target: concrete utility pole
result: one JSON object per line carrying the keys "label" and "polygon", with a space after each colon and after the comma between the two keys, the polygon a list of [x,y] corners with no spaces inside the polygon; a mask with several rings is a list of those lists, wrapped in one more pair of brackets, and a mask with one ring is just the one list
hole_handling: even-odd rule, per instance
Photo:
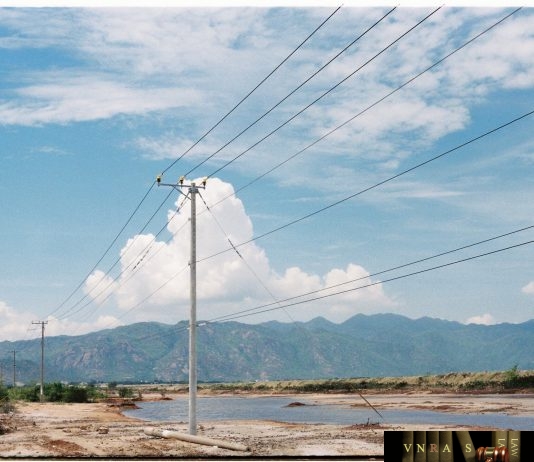
{"label": "concrete utility pole", "polygon": [[197,364],[196,341],[196,329],[197,325],[196,314],[196,194],[199,193],[199,188],[205,188],[206,180],[203,180],[202,186],[197,186],[193,181],[189,185],[184,184],[185,178],[180,178],[178,184],[165,184],[161,183],[161,176],[157,176],[157,182],[158,186],[167,186],[172,187],[183,194],[182,189],[186,188],[191,201],[191,232],[190,277],[190,311],[189,334],[189,435],[196,435],[197,430],[196,415],[197,385]]}
{"label": "concrete utility pole", "polygon": [[44,326],[49,322],[47,321],[33,321],[32,324],[40,324],[41,326],[41,368],[40,391],[40,402],[44,402],[44,388],[43,390],[44,384]]}

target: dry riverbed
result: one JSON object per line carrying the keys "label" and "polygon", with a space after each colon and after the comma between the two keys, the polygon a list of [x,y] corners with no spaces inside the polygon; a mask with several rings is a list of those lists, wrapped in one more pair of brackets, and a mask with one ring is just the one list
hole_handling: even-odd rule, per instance
{"label": "dry riverbed", "polygon": [[[1,417],[5,433],[0,436],[0,456],[10,458],[47,457],[137,457],[234,457],[317,456],[374,456],[381,460],[383,453],[383,431],[388,430],[417,429],[448,429],[443,426],[426,426],[377,424],[341,425],[294,424],[271,421],[220,421],[200,422],[197,435],[232,443],[238,443],[247,447],[248,452],[236,451],[146,435],[143,430],[147,426],[178,431],[187,434],[187,422],[146,422],[122,415],[120,406],[102,402],[77,404],[33,403],[17,403],[15,413]],[[445,412],[487,413],[534,416],[534,395],[496,395],[407,393],[403,394],[379,394],[365,395],[369,402],[378,409],[424,409]],[[368,406],[358,395],[318,394],[290,395],[297,402],[303,401],[317,405],[340,404],[351,406]],[[158,399],[158,396],[146,396],[142,399]]]}

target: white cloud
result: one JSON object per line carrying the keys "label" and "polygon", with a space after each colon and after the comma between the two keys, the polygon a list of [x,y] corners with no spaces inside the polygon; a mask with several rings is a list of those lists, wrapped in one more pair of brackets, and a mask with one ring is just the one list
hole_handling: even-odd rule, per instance
{"label": "white cloud", "polygon": [[[342,286],[341,290],[370,283],[369,273],[359,265],[351,264],[345,269],[331,269],[323,276],[308,273],[297,267],[288,267],[283,274],[278,274],[271,268],[265,251],[255,242],[240,246],[253,238],[253,227],[241,201],[232,195],[233,186],[215,178],[209,180],[206,189],[201,191],[202,197],[208,203],[216,219],[206,210],[202,200],[197,198],[197,294],[202,311],[200,318],[208,319],[273,302],[273,296],[279,300],[318,290],[353,279],[361,279],[350,285]],[[134,315],[136,320],[158,318],[171,323],[187,317],[189,300],[189,274],[188,267],[190,247],[189,227],[190,203],[186,201],[176,216],[170,210],[168,230],[175,235],[168,243],[154,240],[153,235],[140,235],[130,239],[121,253],[121,265],[124,271],[116,284],[115,301],[120,308]],[[393,303],[378,284],[366,288],[312,303],[308,303],[291,309],[291,319],[308,320],[321,315],[335,321],[342,321],[359,312],[383,308]],[[247,317],[245,321],[254,322],[267,319],[287,319],[287,314],[280,309],[263,316]],[[102,276],[94,273],[87,281],[87,288]],[[229,241],[238,247],[239,256],[231,247]],[[336,289],[317,294],[334,293]],[[225,198],[219,205],[213,205]]]}
{"label": "white cloud", "polygon": [[74,321],[67,319],[58,319],[51,316],[47,317],[48,323],[46,326],[46,335],[50,336],[67,335],[81,335],[92,332],[113,327],[117,327],[123,324],[117,317],[110,315],[101,315],[92,321]]}
{"label": "white cloud", "polygon": [[[31,125],[107,119],[121,114],[141,115],[181,108],[180,114],[173,113],[173,125],[187,126],[187,133],[198,133],[197,126],[207,127],[205,114],[223,114],[274,67],[302,39],[324,14],[324,10],[308,9],[271,10],[260,8],[185,9],[177,8],[151,8],[91,9],[58,9],[52,16],[45,10],[3,11],[0,22],[14,32],[0,42],[0,46],[13,49],[47,48],[58,52],[68,65],[29,72],[12,91],[12,98],[0,101],[0,121],[5,124]],[[468,126],[472,106],[492,91],[503,88],[527,88],[534,85],[531,55],[534,49],[534,38],[530,30],[531,15],[521,12],[390,98],[329,138],[329,165],[333,156],[364,157],[382,165],[395,166],[413,150]],[[292,155],[291,137],[299,139],[307,134],[319,136],[357,113],[504,15],[503,10],[444,8],[387,52],[293,122],[285,130],[295,130],[282,143],[283,152]],[[353,24],[371,24],[387,10],[343,8],[321,32],[321,40],[313,39],[275,74],[239,112],[248,123],[292,89],[357,35]],[[339,60],[335,62],[276,111],[278,120],[283,121],[360,65],[405,31],[429,11],[400,8]],[[137,145],[152,159],[175,157],[193,144],[182,134],[171,137],[166,133],[161,140],[140,136]],[[279,161],[278,149],[271,149],[261,155],[260,166],[268,165],[273,156]],[[258,163],[235,163],[235,168],[257,169]],[[219,146],[213,144],[202,149],[210,154]]]}
{"label": "white cloud", "polygon": [[142,115],[155,111],[160,111],[184,106],[199,102],[199,95],[196,91],[169,87],[152,88],[142,87],[111,80],[105,77],[93,75],[67,76],[60,73],[53,76],[43,76],[43,82],[15,90],[17,97],[13,100],[0,100],[0,121],[4,124],[37,125],[48,123],[66,123],[109,118],[121,114],[134,115]]}
{"label": "white cloud", "polygon": [[[157,137],[142,136],[137,138],[133,143],[134,147],[142,152],[142,157],[153,160],[172,159],[176,159],[187,151],[188,160],[203,160],[219,149],[225,142],[218,143],[212,140],[205,141],[192,148],[196,140],[186,137],[182,134],[177,134],[169,132]],[[217,159],[224,158],[224,154],[218,154]]]}
{"label": "white cloud", "polygon": [[490,314],[486,313],[486,314],[471,317],[467,319],[466,324],[475,324],[488,325],[492,325],[496,323],[494,317]]}
{"label": "white cloud", "polygon": [[[42,319],[37,315],[27,311],[22,311],[9,306],[6,302],[0,301],[0,339],[11,341],[29,339],[40,337],[41,333],[40,328],[31,323]],[[120,320],[113,316],[109,315],[102,315],[93,321],[74,321],[67,319],[59,319],[49,315],[46,320],[45,331],[45,336],[70,335],[79,335],[112,326],[116,327],[121,324]]]}
{"label": "white cloud", "polygon": [[531,281],[521,289],[523,293],[524,293],[528,295],[534,295],[534,281]]}
{"label": "white cloud", "polygon": [[[221,91],[221,84],[243,80],[243,73],[234,66],[239,59],[246,61],[254,58],[253,52],[243,55],[234,45],[244,31],[254,26],[260,10],[248,9],[210,10],[200,9],[186,10],[178,8],[151,9],[124,8],[120,9],[95,9],[17,10],[0,14],[0,23],[12,31],[12,36],[0,41],[0,48],[21,49],[47,49],[55,51],[58,63],[52,68],[28,70],[13,89],[9,99],[0,100],[0,121],[5,124],[30,125],[52,123],[65,123],[110,118],[119,114],[138,115],[175,108],[210,106],[200,95],[211,94],[217,81],[217,91]],[[219,78],[227,72],[226,78]]]}
{"label": "white cloud", "polygon": [[380,196],[383,200],[404,199],[423,199],[446,200],[446,199],[466,195],[461,189],[461,185],[449,184],[441,186],[422,181],[399,181],[385,186],[383,192]]}
{"label": "white cloud", "polygon": [[30,313],[17,311],[2,301],[0,301],[0,337],[4,340],[14,340],[23,338],[27,336],[29,327],[31,327],[31,322],[37,319]]}
{"label": "white cloud", "polygon": [[103,303],[117,287],[112,278],[101,271],[97,270],[87,278],[84,288],[85,295],[88,295],[99,304]]}

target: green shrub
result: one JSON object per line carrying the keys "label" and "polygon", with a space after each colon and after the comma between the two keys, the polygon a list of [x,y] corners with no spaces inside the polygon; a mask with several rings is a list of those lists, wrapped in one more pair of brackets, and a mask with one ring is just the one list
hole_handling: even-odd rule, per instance
{"label": "green shrub", "polygon": [[78,386],[70,386],[65,390],[63,401],[71,403],[83,403],[88,402],[88,389]]}
{"label": "green shrub", "polygon": [[40,391],[38,386],[26,386],[24,387],[14,387],[9,389],[9,396],[11,400],[17,400],[35,402],[39,401],[39,391]]}
{"label": "green shrub", "polygon": [[58,382],[53,383],[44,385],[43,390],[44,395],[46,401],[55,402],[60,402],[64,401],[65,389],[66,388],[62,383]]}
{"label": "green shrub", "polygon": [[518,370],[518,366],[517,364],[510,368],[509,370],[505,371],[505,381],[504,383],[505,387],[513,387],[518,383],[519,375]]}
{"label": "green shrub", "polygon": [[131,388],[125,387],[119,387],[118,390],[119,397],[124,398],[132,398],[133,396],[133,391]]}
{"label": "green shrub", "polygon": [[1,382],[0,385],[0,401],[10,400],[9,399],[9,394],[7,389]]}
{"label": "green shrub", "polygon": [[8,398],[6,398],[0,400],[0,413],[7,414],[15,411],[15,406],[10,402]]}

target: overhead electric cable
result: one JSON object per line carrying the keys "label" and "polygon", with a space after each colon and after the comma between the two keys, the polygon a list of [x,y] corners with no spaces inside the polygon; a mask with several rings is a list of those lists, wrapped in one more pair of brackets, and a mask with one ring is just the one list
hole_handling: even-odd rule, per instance
{"label": "overhead electric cable", "polygon": [[[237,248],[251,243],[275,233],[303,221],[321,213],[365,193],[394,180],[402,176],[428,164],[477,141],[534,114],[534,109],[524,114],[494,128],[438,155],[417,164],[371,186],[352,194],[321,208],[264,233],[236,245]],[[231,248],[227,248],[216,253],[200,259],[196,262],[201,262],[232,250]]]}
{"label": "overhead electric cable", "polygon": [[364,36],[373,29],[396,9],[398,7],[393,7],[379,19],[340,51],[312,74],[285,96],[253,122],[246,127],[217,150],[186,173],[185,176],[189,176],[194,171],[212,158],[240,137],[288,99],[327,67]]}
{"label": "overhead electric cable", "polygon": [[242,152],[208,175],[209,179],[227,167],[277,132],[318,102],[337,88],[378,57],[398,42],[442,8],[443,7],[438,7],[397,38],[355,70],[349,74],[335,85],[322,94],[317,98],[300,110],[280,125]]}
{"label": "overhead electric cable", "polygon": [[241,191],[247,188],[287,163],[333,134],[385,100],[429,71],[488,32],[517,12],[522,9],[520,7],[511,12],[464,43],[422,71],[362,110],[339,125],[330,130],[320,137],[308,145],[274,166],[267,171],[235,190],[234,192],[224,197],[211,206],[214,207],[228,198],[236,195]]}
{"label": "overhead electric cable", "polygon": [[185,156],[196,146],[202,141],[215,129],[230,115],[247,99],[264,83],[284,64],[318,31],[342,8],[339,6],[318,26],[285,58],[264,78],[250,91],[228,112],[214,125],[206,132],[190,147],[176,159],[166,168],[162,172],[163,175],[165,173],[171,168],[180,160]]}
{"label": "overhead electric cable", "polygon": [[[286,304],[281,306],[286,308],[332,297],[382,284],[399,280],[436,270],[473,260],[483,257],[514,249],[534,243],[534,240],[524,242],[473,256],[451,262],[402,275],[379,281],[374,282],[353,288],[340,291],[330,294],[319,296],[313,298]],[[224,322],[250,316],[278,310],[282,307],[274,307],[275,308],[266,309],[252,313],[248,313],[230,317],[220,322]]]}
{"label": "overhead electric cable", "polygon": [[[502,234],[466,245],[447,251],[442,252],[434,255],[403,264],[390,268],[369,274],[369,275],[351,279],[340,283],[331,285],[323,288],[311,291],[277,301],[277,303],[283,303],[307,296],[333,289],[342,286],[377,276],[411,266],[427,261],[464,250],[519,233],[532,229],[534,229],[534,224],[526,227]],[[274,305],[274,303],[267,303],[258,306],[212,319],[210,322],[223,320],[229,316],[233,316],[239,314],[253,312]]]}
{"label": "overhead electric cable", "polygon": [[[219,125],[271,76],[294,54],[340,10],[342,6],[339,6],[317,27],[276,67],[257,85],[244,97],[221,119],[184,153],[177,159],[170,164],[163,172],[166,172],[207,136]],[[84,284],[87,279],[95,270],[111,249],[139,209],[157,182],[154,181],[149,188],[139,203],[129,217],[126,222],[99,259],[87,274],[69,295],[54,309],[49,314],[49,316],[53,315],[69,302],[69,301]],[[81,302],[79,300],[77,304]]]}
{"label": "overhead electric cable", "polygon": [[[87,301],[87,302],[76,310],[67,313],[58,318],[58,320],[62,320],[80,312],[81,311],[92,304],[110,288],[113,284],[117,283],[117,286],[104,297],[98,304],[101,305],[111,297],[116,291],[130,280],[135,274],[135,270],[139,268],[142,264],[151,260],[164,247],[161,247],[148,258],[146,256],[157,238],[166,228],[179,211],[187,197],[185,197],[182,202],[172,216],[160,230],[150,241],[137,255],[129,264],[125,266],[117,276],[109,281],[107,285],[96,294],[92,295],[92,299]],[[167,241],[175,237],[185,226],[187,223],[186,221]],[[133,265],[134,267],[129,275],[124,280],[120,281],[119,280]],[[93,292],[96,288],[103,280],[105,276],[105,274],[99,281],[96,286],[91,289],[86,295],[86,297]],[[118,262],[126,253],[126,252],[120,256]],[[76,305],[70,308],[74,309]],[[131,244],[127,249],[131,248]],[[85,316],[88,317],[89,313]]]}
{"label": "overhead electric cable", "polygon": [[[199,326],[224,322],[280,309],[307,303],[350,292],[360,290],[380,284],[386,283],[429,272],[476,259],[514,249],[534,243],[534,240],[532,240],[479,254],[443,264],[380,281],[378,281],[361,286],[325,295],[291,303],[286,302],[344,285],[345,284],[368,278],[425,261],[482,244],[534,228],[533,225],[460,247],[456,249],[442,253],[409,263],[404,264],[369,275],[363,278],[357,278],[347,282],[330,286],[319,290],[306,293],[280,300],[277,302],[286,304],[276,307],[268,309],[262,309],[276,304],[272,303],[257,306],[257,307],[232,313],[209,320],[199,322]],[[178,330],[178,332],[187,330],[187,327]],[[150,337],[143,337],[138,340],[145,340]]]}
{"label": "overhead electric cable", "polygon": [[[69,316],[74,309],[90,296],[91,293],[100,285],[113,269],[120,261],[122,256],[119,256],[112,265],[101,277],[95,285],[72,305],[63,312],[57,316],[57,319],[64,319]],[[144,231],[170,197],[172,192],[169,193],[160,204],[159,206],[142,228],[140,232],[137,233],[136,238]],[[77,290],[83,286],[83,284],[96,268],[103,258],[93,267],[93,268],[79,286]],[[126,253],[135,241],[135,238],[126,248]],[[81,310],[77,310],[73,312],[76,313]],[[89,304],[93,302],[90,300]],[[117,235],[117,239],[120,235]],[[87,303],[84,307],[88,305]]]}
{"label": "overhead electric cable", "polygon": [[57,306],[49,315],[50,316],[55,313],[63,307],[74,295],[83,285],[87,279],[93,272],[98,266],[111,249],[139,209],[144,202],[156,183],[155,180],[149,188],[139,203],[135,208],[128,218],[126,222],[117,234],[108,247],[104,252],[97,262],[88,273],[64,301]]}
{"label": "overhead electric cable", "polygon": [[[430,69],[441,62],[448,57],[454,53],[458,52],[457,51],[465,46],[476,38],[483,34],[481,33],[476,37],[472,39],[461,47],[457,49],[453,52],[448,55],[444,58],[437,62],[429,68],[427,68],[424,72],[428,71]],[[408,81],[396,90],[387,95],[386,97],[391,95],[393,93],[409,83],[422,74],[420,72],[420,74],[409,81]],[[519,10],[519,8],[512,13],[510,13],[507,17]],[[401,175],[399,174],[399,175],[398,175],[392,178],[396,178],[396,177]],[[407,171],[403,172],[402,174],[407,173]],[[497,23],[490,27],[494,27]],[[246,243],[241,243],[243,244],[239,244],[239,245],[243,245]],[[500,21],[501,23],[505,18]],[[253,240],[260,238],[258,237]],[[259,237],[261,237],[265,236],[263,235]],[[97,262],[97,264],[95,267],[99,264]],[[487,30],[483,32],[487,32]],[[378,101],[377,103],[374,104],[378,104]],[[529,114],[526,115],[530,115],[530,112]],[[514,121],[510,122],[513,123]],[[270,234],[271,232],[267,233]],[[345,122],[348,123],[348,122],[349,121]],[[300,221],[300,220],[301,219],[297,220]],[[93,268],[92,272],[94,270]],[[380,100],[381,101],[384,99]],[[503,127],[498,127],[501,128]],[[388,181],[390,180],[385,180]]]}
{"label": "overhead electric cable", "polygon": [[141,300],[120,315],[113,324],[109,324],[106,328],[111,328],[117,325],[117,321],[122,320],[125,316],[138,309],[146,302],[160,291],[187,269],[189,265],[186,265],[167,280],[164,282],[149,294]]}
{"label": "overhead electric cable", "polygon": [[[226,232],[217,218],[204,199],[201,193],[199,194],[206,208],[209,212],[219,229],[226,238],[229,243],[235,251],[235,252],[240,259],[257,281],[270,296],[274,301],[274,303],[278,303],[277,299],[272,292],[263,281],[250,265],[240,252],[235,247],[232,242],[229,235]],[[294,323],[294,320],[289,313],[284,308],[284,311],[290,320]]]}

